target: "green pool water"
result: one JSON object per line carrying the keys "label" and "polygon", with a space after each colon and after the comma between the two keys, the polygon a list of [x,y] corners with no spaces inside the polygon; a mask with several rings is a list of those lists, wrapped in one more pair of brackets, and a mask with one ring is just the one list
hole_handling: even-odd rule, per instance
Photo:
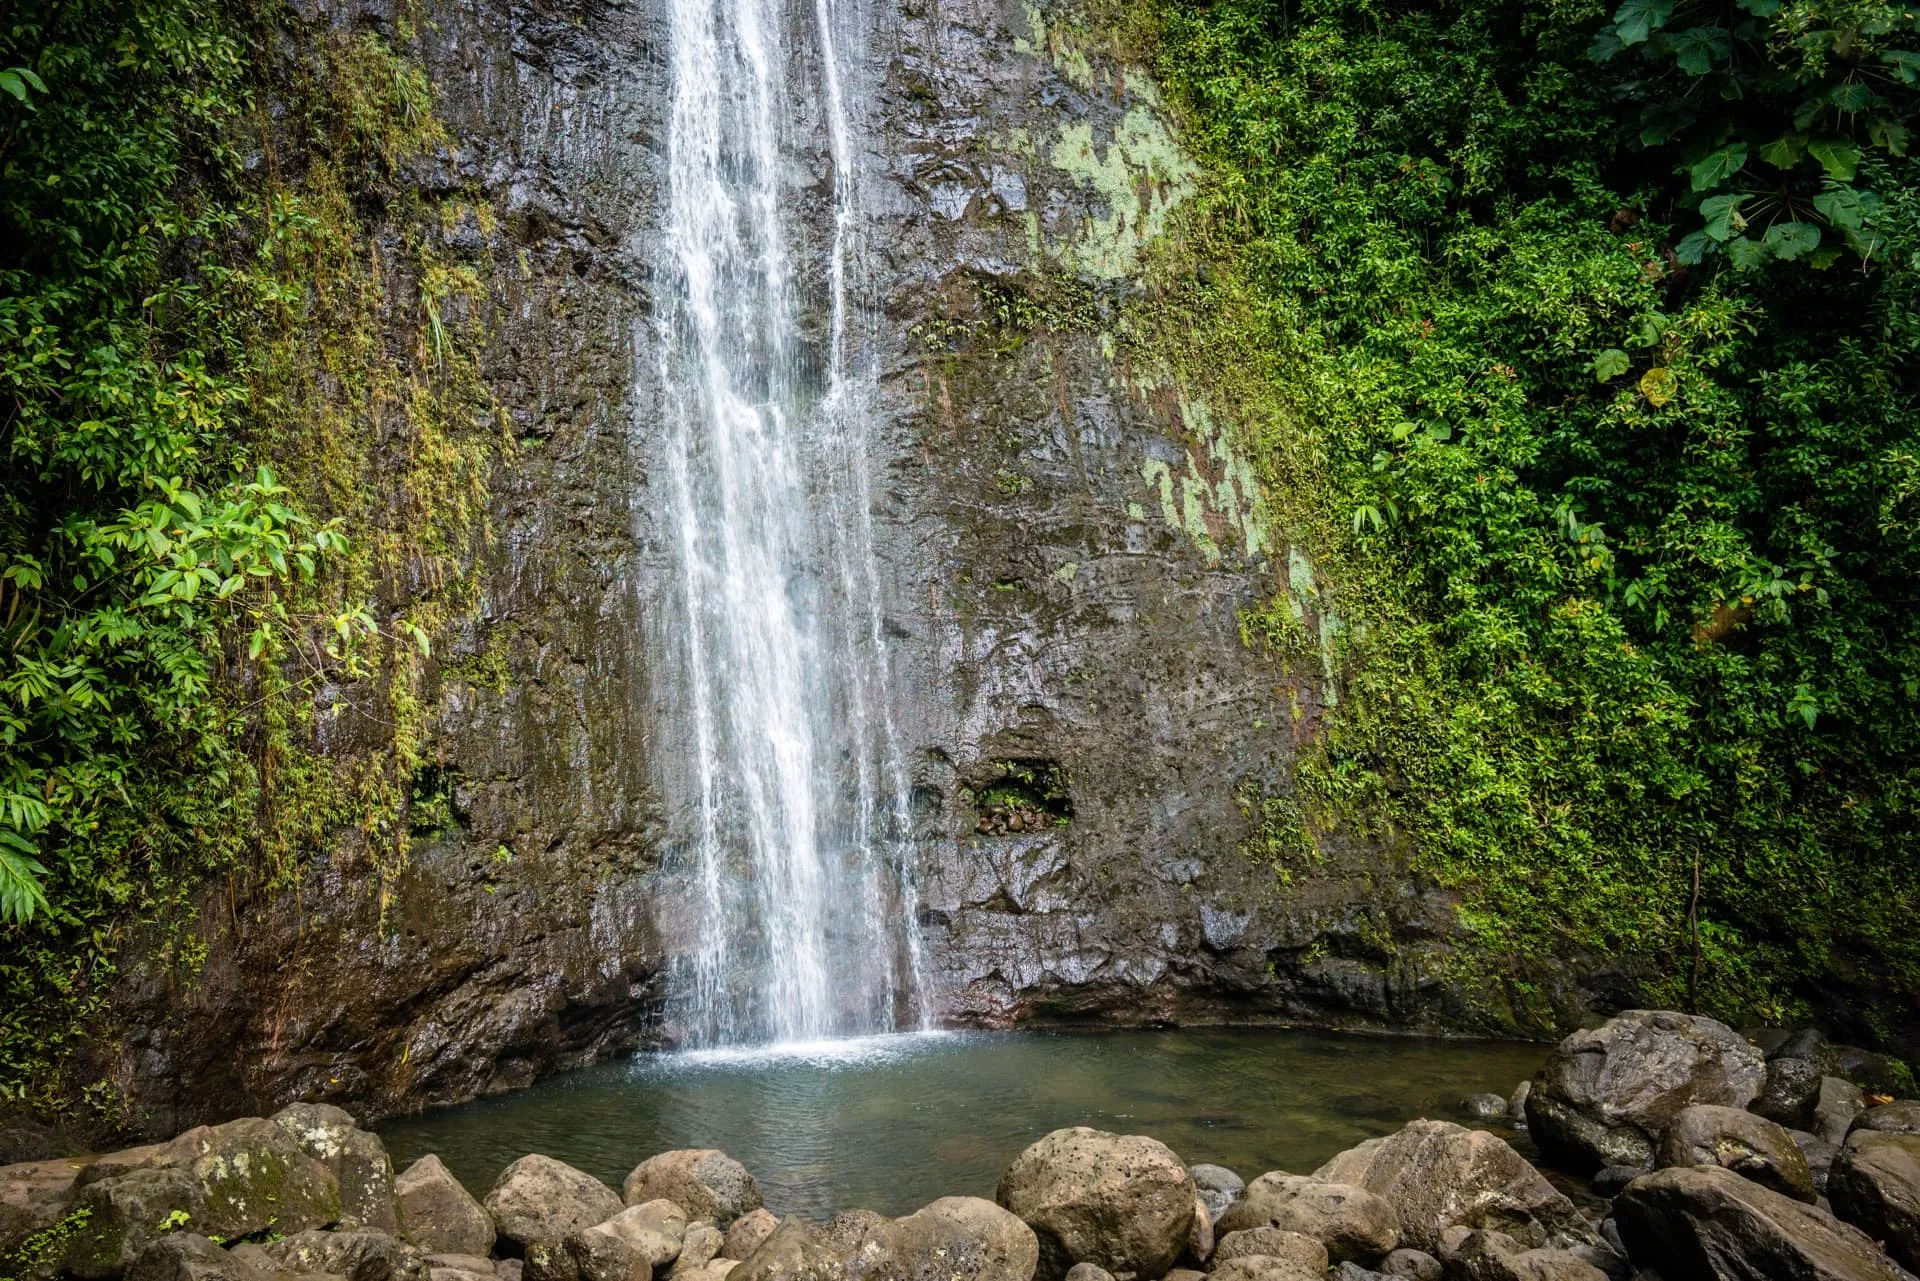
{"label": "green pool water", "polygon": [[1051,1129],[1078,1124],[1160,1138],[1188,1161],[1222,1164],[1249,1178],[1269,1169],[1309,1172],[1337,1151],[1421,1116],[1460,1120],[1463,1096],[1485,1090],[1506,1094],[1545,1060],[1546,1047],[1526,1044],[1370,1038],[1284,1030],[1219,1029],[1055,1034],[938,1033],[894,1036],[766,1050],[652,1055],[563,1076],[511,1095],[391,1123],[382,1130],[398,1168],[427,1152],[435,1152],[479,1196],[511,1160],[534,1151],[566,1161],[616,1186],[636,1163],[659,1150],[717,1146],[747,1164],[774,1212],[817,1218],[855,1207],[902,1215],[941,1195],[991,1195],[1000,1172],[1024,1146]]}

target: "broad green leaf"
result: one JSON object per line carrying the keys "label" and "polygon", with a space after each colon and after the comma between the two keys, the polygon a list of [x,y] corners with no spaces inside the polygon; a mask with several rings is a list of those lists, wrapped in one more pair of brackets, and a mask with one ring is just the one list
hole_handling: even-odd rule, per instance
{"label": "broad green leaf", "polygon": [[1775,224],[1768,228],[1764,236],[1764,243],[1774,256],[1783,261],[1792,261],[1818,248],[1821,240],[1820,228],[1812,223],[1795,221]]}
{"label": "broad green leaf", "polygon": [[40,879],[48,870],[35,857],[38,851],[34,843],[10,828],[0,828],[0,921],[25,922],[36,913],[50,910]]}
{"label": "broad green leaf", "polygon": [[11,95],[24,104],[27,100],[27,88],[23,80],[14,70],[0,70],[0,90]]}
{"label": "broad green leaf", "polygon": [[1821,164],[1829,177],[1841,182],[1852,181],[1861,155],[1856,146],[1843,140],[1827,138],[1814,140],[1807,145],[1808,154]]}
{"label": "broad green leaf", "polygon": [[1867,209],[1860,192],[1850,186],[1834,185],[1814,197],[1812,202],[1815,210],[1831,224],[1845,229],[1856,230],[1861,227]]}
{"label": "broad green leaf", "polygon": [[1716,248],[1716,242],[1705,230],[1692,232],[1675,246],[1675,255],[1678,261],[1686,265],[1698,265],[1708,253]]}
{"label": "broad green leaf", "polygon": [[1703,76],[1710,72],[1715,61],[1725,60],[1731,52],[1731,42],[1725,30],[1717,27],[1695,27],[1667,36],[1667,50],[1683,70],[1694,76]]}
{"label": "broad green leaf", "polygon": [[1645,108],[1641,116],[1640,141],[1650,147],[1665,143],[1694,123],[1697,118],[1696,113],[1681,106],[1664,103]]}
{"label": "broad green leaf", "polygon": [[1736,268],[1743,270],[1751,270],[1763,265],[1769,256],[1769,251],[1763,243],[1752,238],[1743,236],[1728,242],[1726,247],[1730,260]]}
{"label": "broad green leaf", "polygon": [[1653,32],[1664,26],[1671,16],[1673,8],[1673,0],[1624,0],[1614,14],[1614,27],[1621,44],[1629,46],[1647,41]]}
{"label": "broad green leaf", "polygon": [[1707,198],[1701,202],[1700,211],[1705,221],[1705,233],[1714,240],[1723,243],[1745,229],[1746,223],[1739,213],[1739,207],[1749,197],[1744,193],[1730,193]]}
{"label": "broad green leaf", "polygon": [[1604,26],[1597,32],[1587,51],[1588,60],[1598,63],[1605,63],[1623,52],[1626,46],[1621,42],[1615,28],[1611,26]]}
{"label": "broad green leaf", "polygon": [[1805,155],[1808,142],[1807,135],[1795,132],[1790,132],[1773,141],[1762,146],[1759,152],[1760,158],[1770,165],[1783,170],[1792,169]]}
{"label": "broad green leaf", "polygon": [[1748,153],[1748,149],[1745,143],[1735,143],[1715,151],[1691,167],[1690,172],[1693,190],[1698,191],[1707,190],[1720,185],[1744,168]]}
{"label": "broad green leaf", "polygon": [[1596,382],[1604,383],[1627,372],[1630,367],[1630,358],[1625,351],[1617,348],[1604,350],[1594,357],[1591,366]]}
{"label": "broad green leaf", "polygon": [[1887,119],[1876,119],[1869,124],[1869,138],[1874,145],[1896,156],[1905,157],[1912,132],[1906,125],[1898,121]]}
{"label": "broad green leaf", "polygon": [[1881,53],[1881,60],[1893,67],[1895,76],[1904,84],[1912,85],[1920,82],[1920,51],[1904,50],[1888,50]]}
{"label": "broad green leaf", "polygon": [[1873,105],[1877,97],[1869,86],[1859,81],[1849,81],[1835,86],[1829,91],[1828,99],[1836,109],[1845,114],[1856,114]]}
{"label": "broad green leaf", "polygon": [[1672,371],[1664,366],[1657,366],[1646,371],[1639,380],[1638,388],[1642,395],[1656,408],[1663,407],[1672,400],[1677,391],[1677,381]]}

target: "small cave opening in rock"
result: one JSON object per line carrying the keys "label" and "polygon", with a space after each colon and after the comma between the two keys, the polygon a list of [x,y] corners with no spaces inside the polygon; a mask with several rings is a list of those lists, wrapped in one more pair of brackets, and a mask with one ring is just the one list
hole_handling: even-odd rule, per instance
{"label": "small cave opening in rock", "polygon": [[1047,831],[1067,827],[1074,816],[1067,771],[1056,761],[1043,758],[1011,758],[993,761],[980,768],[964,789],[963,798],[975,812],[974,831],[982,835],[1015,835]]}
{"label": "small cave opening in rock", "polygon": [[407,815],[409,837],[417,839],[430,839],[448,832],[466,829],[468,818],[456,802],[456,789],[462,775],[457,768],[429,763],[417,769],[410,782]]}

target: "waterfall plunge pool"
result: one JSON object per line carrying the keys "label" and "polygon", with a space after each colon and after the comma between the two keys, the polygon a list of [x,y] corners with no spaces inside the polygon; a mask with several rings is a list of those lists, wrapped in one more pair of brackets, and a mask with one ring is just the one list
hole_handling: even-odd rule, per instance
{"label": "waterfall plunge pool", "polygon": [[393,1122],[381,1129],[398,1169],[433,1151],[478,1197],[510,1161],[535,1151],[575,1165],[617,1187],[634,1165],[657,1151],[717,1146],[748,1166],[773,1212],[819,1220],[854,1207],[900,1216],[944,1195],[992,1196],[1000,1173],[1027,1143],[1056,1128],[1078,1125],[1158,1137],[1189,1163],[1223,1164],[1248,1179],[1273,1168],[1306,1174],[1340,1150],[1422,1116],[1468,1122],[1459,1105],[1466,1095],[1489,1091],[1505,1095],[1543,1063],[1549,1047],[1517,1043],[1368,1037],[1273,1029],[904,1034],[760,1049],[651,1054],[558,1077],[510,1095]]}

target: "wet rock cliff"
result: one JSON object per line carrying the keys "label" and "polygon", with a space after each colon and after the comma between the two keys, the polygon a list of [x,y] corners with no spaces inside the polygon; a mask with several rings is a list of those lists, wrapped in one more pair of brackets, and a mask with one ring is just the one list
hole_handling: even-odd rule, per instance
{"label": "wet rock cliff", "polygon": [[[935,972],[935,1010],[945,1021],[1262,1019],[1426,1030],[1511,1028],[1503,995],[1460,966],[1451,900],[1407,875],[1392,845],[1304,822],[1290,766],[1338,688],[1336,618],[1311,557],[1278,526],[1205,383],[1115,343],[1115,327],[1201,180],[1150,80],[1061,17],[1003,0],[875,4],[863,68],[877,350],[885,371],[872,485],[888,625],[916,803],[918,920]],[[657,1],[441,0],[408,21],[453,141],[408,176],[424,190],[468,190],[492,216],[447,230],[448,248],[485,267],[486,379],[518,446],[495,472],[479,607],[435,660],[432,765],[413,789],[443,802],[396,880],[369,878],[346,856],[317,856],[296,889],[243,903],[210,892],[198,926],[208,956],[191,974],[156,963],[129,966],[107,1067],[153,1131],[304,1099],[348,1102],[375,1116],[493,1093],[655,1038],[665,969],[690,929],[661,887],[676,871],[656,762],[687,748],[660,719],[648,640],[667,628],[646,345],[667,70]],[[1241,641],[1241,611],[1282,595],[1321,658],[1285,669]],[[378,0],[304,0],[287,34],[325,27],[390,31],[399,19]]]}

